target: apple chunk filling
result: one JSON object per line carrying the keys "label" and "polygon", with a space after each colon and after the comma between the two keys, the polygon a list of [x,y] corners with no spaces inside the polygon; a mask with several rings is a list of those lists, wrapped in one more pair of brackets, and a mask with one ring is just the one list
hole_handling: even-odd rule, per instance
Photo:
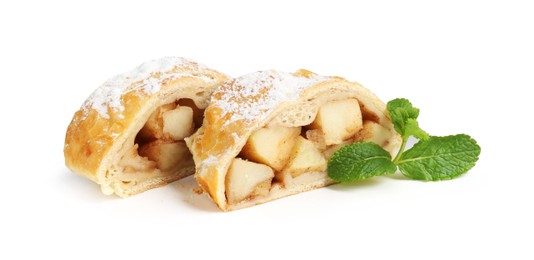
{"label": "apple chunk filling", "polygon": [[158,107],[150,116],[147,121],[135,138],[133,146],[128,149],[118,165],[128,176],[117,176],[118,180],[139,181],[158,176],[165,177],[172,176],[185,166],[192,166],[191,155],[183,139],[191,135],[195,128],[195,117],[202,116],[200,109],[181,104],[195,102],[183,102],[181,100]]}
{"label": "apple chunk filling", "polygon": [[171,139],[176,141],[181,140],[189,136],[193,133],[194,128],[193,115],[193,110],[189,107],[183,106],[179,106],[172,110],[164,112],[162,115],[163,125],[163,134]]}
{"label": "apple chunk filling", "polygon": [[322,154],[320,150],[316,148],[313,142],[306,139],[301,136],[298,136],[294,147],[292,151],[291,156],[287,165],[283,170],[283,174],[290,174],[293,178],[304,173],[309,172],[320,172],[326,170],[326,161]]}
{"label": "apple chunk filling", "polygon": [[362,141],[373,142],[379,145],[384,146],[390,136],[390,131],[381,125],[377,123],[372,121],[368,120],[364,121],[362,130],[358,132],[354,138],[354,142]]}
{"label": "apple chunk filling", "polygon": [[186,106],[178,106],[174,103],[167,104],[160,107],[154,112],[151,115],[139,133],[138,138],[145,141],[162,140],[168,140],[179,141],[189,136],[193,133],[195,126],[193,120],[193,108]]}
{"label": "apple chunk filling", "polygon": [[301,133],[301,127],[289,127],[275,126],[260,129],[254,132],[249,138],[241,152],[241,156],[246,159],[267,165],[279,172],[286,164],[291,152],[293,146],[294,146],[296,138]]}
{"label": "apple chunk filling", "polygon": [[320,130],[323,134],[326,145],[338,144],[354,136],[362,127],[362,115],[358,101],[355,99],[347,99],[343,100],[331,101],[320,107],[315,120],[313,122],[308,128]]}
{"label": "apple chunk filling", "polygon": [[237,203],[249,197],[257,195],[266,195],[269,191],[271,187],[271,181],[274,176],[273,170],[269,167],[263,164],[256,163],[238,158],[234,158],[225,179],[226,188],[227,192],[226,193],[229,203]]}
{"label": "apple chunk filling", "polygon": [[268,124],[252,133],[237,158],[233,160],[225,179],[227,201],[232,204],[259,196],[267,196],[273,187],[286,188],[304,183],[312,177],[326,178],[327,162],[332,155],[343,146],[360,141],[369,141],[384,146],[391,134],[388,129],[373,121],[376,116],[369,119],[368,115],[373,115],[359,104],[358,100],[349,97],[349,99],[328,101],[319,108],[317,115],[311,124],[302,126],[290,127]]}
{"label": "apple chunk filling", "polygon": [[172,170],[177,167],[180,166],[180,162],[190,157],[190,154],[187,147],[183,141],[177,142],[172,142],[168,143],[160,140],[157,140],[144,145],[140,147],[138,152],[140,156],[147,157],[151,161],[156,162],[157,168],[163,171],[168,171]]}

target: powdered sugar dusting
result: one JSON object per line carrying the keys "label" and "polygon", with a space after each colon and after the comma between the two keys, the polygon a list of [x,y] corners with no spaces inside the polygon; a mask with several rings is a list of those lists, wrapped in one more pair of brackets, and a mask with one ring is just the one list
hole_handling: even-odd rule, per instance
{"label": "powdered sugar dusting", "polygon": [[270,70],[271,71],[262,71],[251,73],[226,83],[231,85],[224,86],[219,94],[220,98],[212,101],[223,110],[223,115],[229,113],[231,114],[230,120],[227,121],[227,124],[238,120],[253,121],[265,116],[282,102],[290,100],[296,100],[302,91],[320,82],[331,79],[330,77],[326,77],[315,75],[308,77],[299,77],[289,73]]}
{"label": "powdered sugar dusting", "polygon": [[202,172],[206,170],[206,169],[215,165],[217,165],[217,164],[219,160],[217,157],[210,155],[202,161],[202,166],[201,170]]}
{"label": "powdered sugar dusting", "polygon": [[[125,94],[134,91],[141,91],[147,95],[151,95],[159,91],[164,80],[185,77],[194,77],[201,78],[206,81],[215,81],[215,79],[201,75],[210,69],[193,61],[178,57],[165,57],[165,58],[149,61],[128,72],[115,76],[107,81],[95,91],[91,95],[82,106],[86,115],[90,109],[96,110],[102,118],[109,118],[108,109],[112,109],[115,112],[121,112],[125,109],[120,98]],[[180,68],[190,68],[191,72],[184,73]]]}

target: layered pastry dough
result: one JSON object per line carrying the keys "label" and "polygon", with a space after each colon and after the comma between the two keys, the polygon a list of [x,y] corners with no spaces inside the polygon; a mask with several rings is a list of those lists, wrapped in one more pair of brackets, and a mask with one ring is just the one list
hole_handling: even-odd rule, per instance
{"label": "layered pastry dough", "polygon": [[392,154],[401,143],[401,138],[394,130],[391,121],[386,112],[386,105],[367,89],[356,83],[337,77],[324,77],[305,70],[301,70],[292,74],[275,71],[260,71],[227,82],[215,91],[206,110],[203,126],[193,135],[185,140],[192,153],[196,166],[196,180],[222,210],[230,210],[247,207],[290,195],[325,186],[334,183],[326,174],[327,161],[333,153],[344,145],[359,141],[374,141]]}
{"label": "layered pastry dough", "polygon": [[191,155],[184,142],[184,138],[192,134],[202,123],[204,109],[207,107],[209,98],[215,87],[228,79],[225,75],[192,61],[174,57],[168,57],[147,62],[131,71],[114,77],[108,80],[90,96],[75,114],[67,130],[64,148],[66,165],[73,171],[98,183],[105,194],[115,193],[123,198],[173,181],[193,173],[194,167]]}

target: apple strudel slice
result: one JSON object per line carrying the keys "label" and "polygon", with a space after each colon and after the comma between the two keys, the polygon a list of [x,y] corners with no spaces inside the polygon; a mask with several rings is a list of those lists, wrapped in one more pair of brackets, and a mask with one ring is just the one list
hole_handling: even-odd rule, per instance
{"label": "apple strudel slice", "polygon": [[108,80],[92,94],[75,114],[66,132],[64,154],[67,168],[100,184],[102,192],[108,195],[114,193],[122,197],[133,195],[165,184],[194,173],[194,166],[191,155],[184,142],[184,138],[192,134],[202,123],[204,109],[207,107],[209,98],[215,87],[227,80],[227,76],[190,60],[176,57],[167,57],[145,63],[131,71],[116,76]]}
{"label": "apple strudel slice", "polygon": [[344,145],[359,141],[373,141],[393,154],[401,143],[401,138],[394,130],[391,120],[386,111],[386,105],[367,89],[358,84],[339,77],[324,77],[305,70],[300,70],[293,74],[275,71],[262,71],[249,74],[225,83],[215,91],[206,110],[203,126],[193,135],[184,140],[192,152],[196,167],[196,180],[222,210],[232,210],[251,206],[294,194],[326,186],[334,182],[326,174],[327,161],[333,153]]}

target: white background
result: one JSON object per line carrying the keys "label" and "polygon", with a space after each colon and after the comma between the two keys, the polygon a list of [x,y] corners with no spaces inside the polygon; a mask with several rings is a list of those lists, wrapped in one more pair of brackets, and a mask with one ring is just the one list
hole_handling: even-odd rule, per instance
{"label": "white background", "polygon": [[[1,1],[0,6],[0,110],[1,116],[0,259],[44,258],[103,259],[167,258],[172,259],[220,257],[256,259],[352,258],[367,259],[533,259],[534,225],[534,174],[532,164],[532,95],[526,92],[534,87],[534,8],[526,1],[372,1],[364,2],[331,0],[322,2],[254,1],[174,1],[170,2],[150,1],[141,4],[92,1]],[[434,136],[468,132],[482,147],[481,159],[469,173],[456,180],[432,183],[405,180],[400,174],[377,178],[352,185],[336,185],[243,210],[223,214],[203,195],[193,194],[194,181],[190,178],[126,199],[103,196],[97,185],[72,173],[64,166],[62,150],[65,132],[73,114],[94,89],[111,76],[131,69],[145,61],[171,55],[188,57],[234,76],[262,69],[294,70],[305,68],[324,75],[338,75],[361,83],[386,101],[398,97],[407,97],[421,110],[420,125]]]}

